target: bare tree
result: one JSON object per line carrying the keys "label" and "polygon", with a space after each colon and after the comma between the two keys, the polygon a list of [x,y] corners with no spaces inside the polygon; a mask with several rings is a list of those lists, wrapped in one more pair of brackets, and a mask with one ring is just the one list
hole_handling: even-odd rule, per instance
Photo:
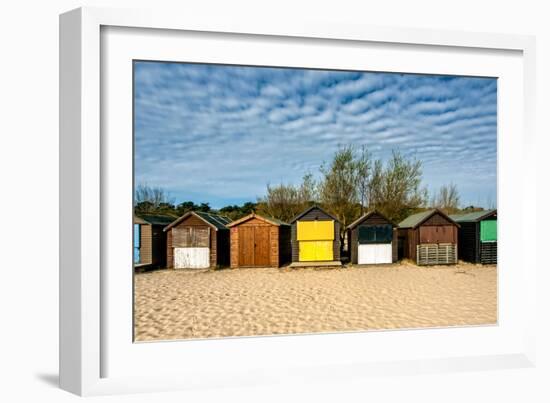
{"label": "bare tree", "polygon": [[459,192],[457,186],[453,183],[441,186],[439,190],[432,200],[432,205],[442,210],[448,214],[452,214],[458,212],[460,209],[460,197]]}
{"label": "bare tree", "polygon": [[371,175],[369,179],[368,205],[370,209],[378,208],[383,201],[384,197],[383,191],[384,175],[384,169],[382,161],[378,159],[374,161]]}
{"label": "bare tree", "polygon": [[303,210],[317,200],[317,185],[311,173],[303,176],[302,182],[298,187],[291,184],[281,184],[273,186],[268,184],[267,189],[266,196],[258,200],[258,212],[288,222]]}
{"label": "bare tree", "polygon": [[345,146],[339,148],[334,155],[333,159],[329,165],[322,164],[321,171],[323,177],[319,187],[321,204],[329,211],[336,216],[342,224],[342,228],[340,236],[342,242],[345,228],[358,216],[357,165],[354,150],[352,146]]}
{"label": "bare tree", "polygon": [[318,185],[315,180],[312,174],[308,172],[303,176],[301,186],[300,184],[299,193],[300,203],[305,204],[313,204],[317,201],[318,197]]}
{"label": "bare tree", "polygon": [[152,187],[146,184],[138,184],[135,190],[135,196],[134,203],[136,210],[142,213],[155,213],[164,208],[173,204],[173,199],[171,199],[166,191],[160,187]]}
{"label": "bare tree", "polygon": [[365,146],[363,145],[358,156],[357,156],[355,164],[355,176],[357,184],[356,184],[360,205],[360,214],[362,215],[368,206],[370,195],[370,186],[372,171],[372,164],[371,155]]}
{"label": "bare tree", "polygon": [[421,187],[422,177],[422,162],[414,158],[408,159],[399,152],[394,150],[384,169],[381,161],[375,161],[373,172],[370,183],[371,189],[370,207],[378,209],[390,219],[398,222],[415,210],[426,204],[427,200],[427,189]]}

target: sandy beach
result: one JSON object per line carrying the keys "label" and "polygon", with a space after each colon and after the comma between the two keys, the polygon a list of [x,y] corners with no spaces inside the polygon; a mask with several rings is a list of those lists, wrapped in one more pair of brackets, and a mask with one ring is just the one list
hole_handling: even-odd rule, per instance
{"label": "sandy beach", "polygon": [[480,266],[465,264],[454,266],[420,267],[408,264],[396,264],[386,266],[307,269],[246,268],[202,271],[190,270],[164,270],[135,274],[135,341],[262,335],[406,328],[494,324],[497,320],[497,271],[495,266]]}

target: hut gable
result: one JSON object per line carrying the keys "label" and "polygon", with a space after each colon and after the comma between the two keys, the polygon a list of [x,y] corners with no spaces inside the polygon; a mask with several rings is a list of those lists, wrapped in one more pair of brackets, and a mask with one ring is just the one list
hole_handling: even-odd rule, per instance
{"label": "hut gable", "polygon": [[227,217],[211,213],[198,212],[190,211],[179,218],[173,221],[163,229],[167,231],[172,228],[181,224],[188,225],[207,225],[216,231],[222,229],[227,229],[227,225],[231,221]]}
{"label": "hut gable", "polygon": [[497,209],[472,212],[465,214],[450,216],[461,225],[459,232],[459,250],[458,254],[460,259],[469,262],[487,264],[497,264]]}
{"label": "hut gable", "polygon": [[[347,233],[350,255],[350,259],[353,264],[365,263],[369,264],[374,263],[389,263],[397,261],[397,236],[396,225],[381,213],[377,211],[372,211],[365,214],[356,220],[347,227]],[[376,236],[367,237],[372,233],[376,233]],[[365,241],[366,237],[370,239]]]}
{"label": "hut gable", "polygon": [[438,209],[433,209],[411,215],[399,223],[399,229],[398,227],[401,256],[415,261],[419,264],[456,264],[457,257],[458,230],[461,226],[442,211]]}
{"label": "hut gable", "polygon": [[302,221],[327,220],[333,220],[336,222],[340,222],[337,218],[331,214],[328,213],[318,206],[312,206],[296,216],[290,221],[290,225],[299,220]]}
{"label": "hut gable", "polygon": [[167,247],[166,251],[169,268],[195,268],[225,266],[229,265],[229,231],[226,225],[230,220],[226,217],[210,213],[198,212],[188,212],[165,227],[164,231],[167,235]]}
{"label": "hut gable", "polygon": [[[340,221],[334,216],[328,213],[318,206],[312,206],[296,216],[291,221],[291,240],[292,262],[309,261],[322,261],[327,260],[336,261],[340,261]],[[310,232],[311,228],[299,235],[300,227],[305,231],[311,221],[328,222],[332,222],[332,225],[321,225],[315,230],[321,236],[315,239],[315,233]],[[330,237],[327,233],[330,227],[334,228],[330,232]],[[313,250],[305,252],[308,247]],[[301,242],[303,251],[301,258]]]}
{"label": "hut gable", "polygon": [[231,267],[278,267],[287,262],[289,258],[289,249],[287,245],[290,231],[290,225],[275,218],[262,216],[252,213],[238,220],[231,222],[227,226],[230,230],[230,263]]}
{"label": "hut gable", "polygon": [[277,219],[270,217],[262,216],[255,213],[251,213],[251,214],[234,221],[227,224],[228,229],[229,228],[246,223],[250,225],[266,225],[285,226],[289,226],[289,224]]}
{"label": "hut gable", "polygon": [[170,216],[158,215],[134,214],[134,263],[141,268],[152,267],[157,268],[166,266],[166,244],[167,240],[166,235],[162,230],[164,226],[170,223],[174,218]]}
{"label": "hut gable", "polygon": [[399,228],[410,228],[415,229],[422,225],[434,226],[441,225],[453,225],[459,228],[459,224],[442,211],[438,209],[433,209],[411,215],[399,223]]}
{"label": "hut gable", "polygon": [[346,228],[350,230],[358,226],[363,224],[368,225],[382,225],[387,224],[393,226],[391,227],[396,227],[396,225],[382,214],[377,211],[372,211],[365,214],[356,220]]}

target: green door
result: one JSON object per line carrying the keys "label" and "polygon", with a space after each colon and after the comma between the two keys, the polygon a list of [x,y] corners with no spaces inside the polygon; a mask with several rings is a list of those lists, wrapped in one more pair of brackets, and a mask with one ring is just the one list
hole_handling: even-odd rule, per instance
{"label": "green door", "polygon": [[497,220],[486,220],[480,222],[481,241],[484,242],[497,241]]}

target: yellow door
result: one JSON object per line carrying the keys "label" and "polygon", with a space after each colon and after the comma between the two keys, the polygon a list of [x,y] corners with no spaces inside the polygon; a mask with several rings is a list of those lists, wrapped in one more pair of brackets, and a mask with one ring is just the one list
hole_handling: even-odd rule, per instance
{"label": "yellow door", "polygon": [[297,241],[306,241],[329,240],[334,240],[334,221],[297,221]]}
{"label": "yellow door", "polygon": [[316,242],[314,241],[299,241],[299,260],[302,261],[316,261]]}
{"label": "yellow door", "polygon": [[317,221],[297,221],[297,239],[299,243],[299,261],[329,261],[333,260],[334,221],[321,221],[315,220]]}
{"label": "yellow door", "polygon": [[299,260],[307,262],[310,261],[333,261],[333,241],[324,241],[299,241]]}

